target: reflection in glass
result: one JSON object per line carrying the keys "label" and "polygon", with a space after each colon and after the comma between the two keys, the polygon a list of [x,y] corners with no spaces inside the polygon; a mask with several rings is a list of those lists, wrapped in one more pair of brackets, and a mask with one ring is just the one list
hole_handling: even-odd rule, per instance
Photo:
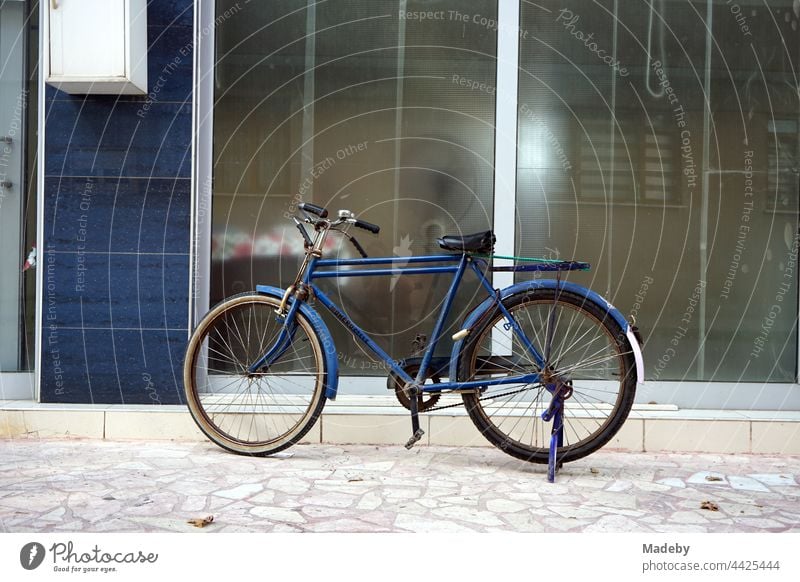
{"label": "reflection in glass", "polygon": [[[301,200],[336,209],[344,208],[383,227],[379,237],[354,232],[371,256],[416,255],[436,251],[435,238],[445,233],[468,233],[491,228],[493,196],[494,100],[496,34],[496,2],[473,0],[337,2],[262,2],[243,5],[227,0],[217,1],[217,14],[234,13],[218,23],[215,70],[213,234],[211,304],[231,294],[253,289],[257,283],[290,285],[299,264],[302,242],[288,218]],[[416,334],[430,334],[431,320],[450,283],[448,276],[348,279],[321,286],[394,357],[409,357]],[[386,373],[368,358],[334,319],[327,321],[336,338],[342,375]],[[460,321],[478,286],[467,284],[451,318]],[[325,251],[330,256],[353,256],[352,248],[332,236]],[[422,20],[420,14],[432,11],[442,17]]]}
{"label": "reflection in glass", "polygon": [[[595,266],[592,273],[574,279],[608,294],[619,309],[634,316],[645,334],[647,379],[794,382],[797,362],[797,237],[800,164],[797,77],[800,18],[790,0],[740,7],[724,1],[583,2],[571,1],[521,4],[521,28],[530,32],[520,40],[518,190],[518,253],[583,258]],[[600,59],[601,50],[615,65]]]}

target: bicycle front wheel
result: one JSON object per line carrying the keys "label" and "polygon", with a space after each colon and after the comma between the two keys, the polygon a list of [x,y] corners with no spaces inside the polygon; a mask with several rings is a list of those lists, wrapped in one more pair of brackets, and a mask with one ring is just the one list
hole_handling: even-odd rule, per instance
{"label": "bicycle front wheel", "polygon": [[[557,458],[566,463],[586,456],[608,443],[625,421],[633,403],[637,378],[634,354],[627,337],[616,321],[605,310],[581,296],[563,290],[557,296],[553,289],[537,289],[507,297],[503,304],[539,353],[544,355],[550,324],[552,328],[548,372],[551,378],[557,376],[572,388],[572,394],[563,404],[563,446],[558,448]],[[512,456],[535,463],[548,463],[552,423],[543,421],[541,417],[553,398],[543,383],[492,386],[463,394],[465,406],[474,424],[490,442]],[[460,361],[460,379],[468,380],[543,372],[517,335],[505,325],[506,320],[498,308],[483,319],[465,342]]]}
{"label": "bicycle front wheel", "polygon": [[300,440],[312,427],[321,413],[325,401],[324,392],[327,376],[321,343],[311,323],[298,310],[288,342],[282,343],[271,363],[252,373],[249,368],[274,346],[280,337],[285,322],[275,314],[281,300],[268,296],[248,293],[229,298],[212,309],[201,321],[190,340],[184,366],[185,393],[190,412],[201,431],[219,446],[236,453],[262,456],[271,454],[286,448]]}

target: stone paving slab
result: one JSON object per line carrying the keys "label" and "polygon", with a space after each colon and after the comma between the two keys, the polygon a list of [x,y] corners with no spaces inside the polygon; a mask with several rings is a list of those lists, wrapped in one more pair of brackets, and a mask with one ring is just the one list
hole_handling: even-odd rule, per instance
{"label": "stone paving slab", "polygon": [[[479,532],[800,532],[800,456],[638,453],[603,451],[564,467],[554,485],[546,482],[545,466],[522,463],[493,448],[434,447],[364,446],[298,445],[274,458],[252,458],[232,455],[208,443],[42,439],[0,440],[0,532]],[[202,529],[186,521],[212,515],[215,521]]]}

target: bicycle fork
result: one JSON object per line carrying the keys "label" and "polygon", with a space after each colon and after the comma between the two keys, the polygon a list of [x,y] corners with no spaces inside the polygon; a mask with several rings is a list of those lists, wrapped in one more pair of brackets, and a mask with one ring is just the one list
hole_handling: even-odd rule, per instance
{"label": "bicycle fork", "polygon": [[304,251],[304,258],[294,282],[285,291],[279,307],[275,311],[276,320],[284,322],[278,337],[270,349],[248,368],[247,373],[254,374],[263,367],[270,365],[284,354],[291,345],[297,326],[295,317],[300,304],[308,295],[307,279],[306,275],[309,269],[322,254],[322,249],[327,233],[327,228],[316,228],[315,238],[311,240],[299,221],[295,218],[295,222],[305,240]]}
{"label": "bicycle fork", "polygon": [[297,326],[295,319],[295,314],[299,305],[299,301],[295,300],[287,315],[282,316],[276,313],[275,318],[279,321],[283,318],[283,324],[275,343],[257,360],[247,368],[247,374],[255,374],[263,367],[268,367],[279,358],[288,350],[292,343]]}

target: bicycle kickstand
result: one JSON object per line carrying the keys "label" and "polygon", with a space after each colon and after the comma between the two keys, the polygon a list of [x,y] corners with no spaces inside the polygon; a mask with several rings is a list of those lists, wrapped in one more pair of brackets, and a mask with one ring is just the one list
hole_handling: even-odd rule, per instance
{"label": "bicycle kickstand", "polygon": [[563,400],[559,397],[555,397],[548,410],[542,413],[542,419],[546,421],[552,420],[553,424],[551,434],[548,463],[548,482],[554,483],[556,473],[561,467],[563,463],[559,462],[557,455],[558,448],[563,446]]}
{"label": "bicycle kickstand", "polygon": [[561,468],[562,464],[557,458],[557,449],[563,445],[563,419],[561,407],[560,405],[553,418],[553,427],[551,436],[548,466],[548,481],[554,484],[556,472]]}
{"label": "bicycle kickstand", "polygon": [[420,440],[425,433],[420,427],[418,412],[418,396],[421,391],[418,386],[411,386],[408,390],[410,401],[412,425],[412,435],[405,445],[405,448],[409,450]]}

